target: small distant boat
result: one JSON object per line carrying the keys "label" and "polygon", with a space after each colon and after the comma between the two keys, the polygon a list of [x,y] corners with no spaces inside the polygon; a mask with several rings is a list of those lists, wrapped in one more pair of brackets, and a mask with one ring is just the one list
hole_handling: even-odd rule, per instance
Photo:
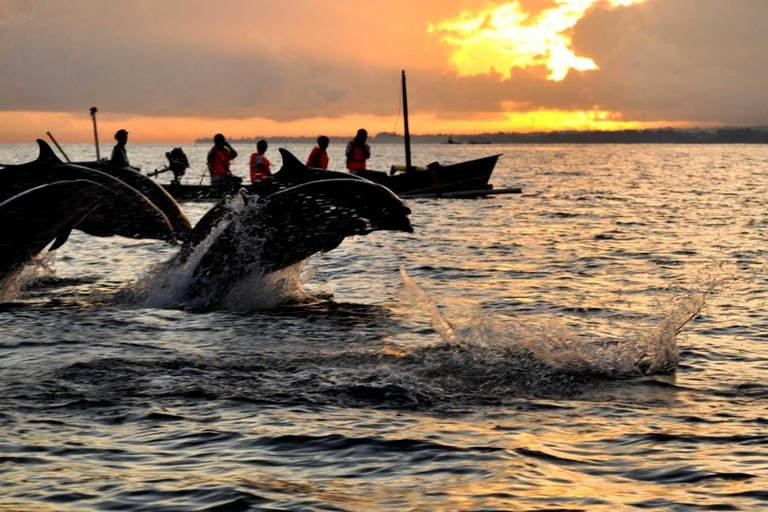
{"label": "small distant boat", "polygon": [[[520,188],[495,189],[488,183],[500,154],[474,160],[443,166],[436,163],[426,167],[413,167],[410,172],[397,172],[405,167],[395,167],[395,174],[372,170],[359,171],[358,175],[385,186],[403,198],[431,197],[448,198],[464,198],[515,193],[522,193]],[[217,201],[231,194],[233,190],[207,185],[187,185],[175,180],[169,184],[162,184],[163,188],[179,202],[196,202]]]}
{"label": "small distant boat", "polygon": [[461,142],[455,141],[449,136],[447,140],[448,141],[444,143],[446,144],[451,145],[460,145],[463,143]]}

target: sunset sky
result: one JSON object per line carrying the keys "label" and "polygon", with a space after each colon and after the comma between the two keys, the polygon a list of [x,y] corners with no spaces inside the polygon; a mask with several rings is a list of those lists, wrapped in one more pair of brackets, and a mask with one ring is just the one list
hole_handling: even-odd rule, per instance
{"label": "sunset sky", "polygon": [[464,133],[572,129],[607,129],[660,127],[758,126],[768,124],[768,101],[764,98],[768,77],[768,0],[520,0],[511,2],[480,0],[81,0],[0,0],[0,65],[4,82],[0,92],[0,142],[30,142],[51,130],[64,142],[87,142],[92,136],[88,108],[98,106],[103,136],[123,127],[131,132],[132,142],[186,142],[221,131],[230,137],[265,135],[350,135],[363,126],[371,132],[403,130],[398,118],[400,69],[408,71],[412,131],[416,133]]}

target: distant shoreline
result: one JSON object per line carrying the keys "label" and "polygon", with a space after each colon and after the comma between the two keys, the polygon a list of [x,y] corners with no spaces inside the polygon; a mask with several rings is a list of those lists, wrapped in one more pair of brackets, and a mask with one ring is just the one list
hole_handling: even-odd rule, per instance
{"label": "distant shoreline", "polygon": [[[411,135],[411,142],[415,144],[426,143],[442,143],[448,145],[523,144],[768,144],[768,128],[723,128],[711,130],[684,130],[668,129],[605,131],[565,131],[524,133],[506,132],[465,135],[443,134]],[[247,138],[234,138],[229,141],[234,144],[254,144],[262,138],[274,143],[301,143],[314,144],[317,137],[309,136],[290,137],[280,136],[273,137],[260,136]],[[370,138],[369,142],[379,144],[384,143],[403,144],[403,136],[390,132],[382,132]],[[349,141],[351,137],[330,137],[332,143],[343,144]],[[197,138],[195,144],[212,144],[212,138]]]}

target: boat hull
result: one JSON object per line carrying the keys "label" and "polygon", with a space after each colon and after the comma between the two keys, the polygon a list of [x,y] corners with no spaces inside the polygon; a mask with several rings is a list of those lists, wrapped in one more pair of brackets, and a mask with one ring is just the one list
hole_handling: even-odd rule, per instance
{"label": "boat hull", "polygon": [[357,171],[358,175],[385,186],[397,194],[405,196],[412,195],[434,194],[439,195],[445,193],[475,190],[483,190],[492,188],[489,181],[500,154],[470,161],[443,166],[430,166],[432,170],[422,170],[399,173],[392,176],[380,171]]}
{"label": "boat hull", "polygon": [[[479,195],[493,187],[488,184],[500,154],[470,161],[443,166],[433,166],[433,170],[418,170],[390,175],[386,172],[369,170],[356,173],[362,177],[385,186],[401,197],[416,196],[422,197],[429,196],[439,197],[444,194],[451,198],[455,193],[477,191]],[[217,201],[229,195],[231,191],[209,185],[195,185],[171,184],[162,187],[179,202],[198,202]]]}

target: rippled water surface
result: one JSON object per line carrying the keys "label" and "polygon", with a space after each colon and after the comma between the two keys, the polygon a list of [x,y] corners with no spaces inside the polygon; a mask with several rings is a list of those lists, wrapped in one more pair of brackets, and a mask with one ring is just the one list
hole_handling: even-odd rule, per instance
{"label": "rippled water surface", "polygon": [[[768,217],[768,148],[760,146],[417,146],[416,163],[448,162],[504,152],[492,180],[497,187],[522,186],[525,193],[479,200],[410,200],[415,234],[380,232],[354,239],[265,283],[254,284],[221,311],[194,311],[147,292],[160,277],[156,268],[178,250],[161,242],[90,238],[76,232],[64,246],[16,281],[22,290],[3,289],[0,310],[0,510],[633,510],[755,510],[768,507],[768,284],[766,280]],[[146,171],[159,167],[169,146],[129,146],[129,157]],[[36,157],[35,145],[0,146],[0,163],[22,162]],[[373,168],[401,162],[400,146],[374,146]],[[207,146],[184,147],[194,165],[186,180],[198,183]],[[90,146],[68,146],[70,157],[93,159]],[[185,204],[188,215],[196,221],[211,205]],[[332,166],[341,162],[342,147],[331,147]],[[287,145],[303,159],[311,147]],[[234,170],[245,176],[245,156]]]}

